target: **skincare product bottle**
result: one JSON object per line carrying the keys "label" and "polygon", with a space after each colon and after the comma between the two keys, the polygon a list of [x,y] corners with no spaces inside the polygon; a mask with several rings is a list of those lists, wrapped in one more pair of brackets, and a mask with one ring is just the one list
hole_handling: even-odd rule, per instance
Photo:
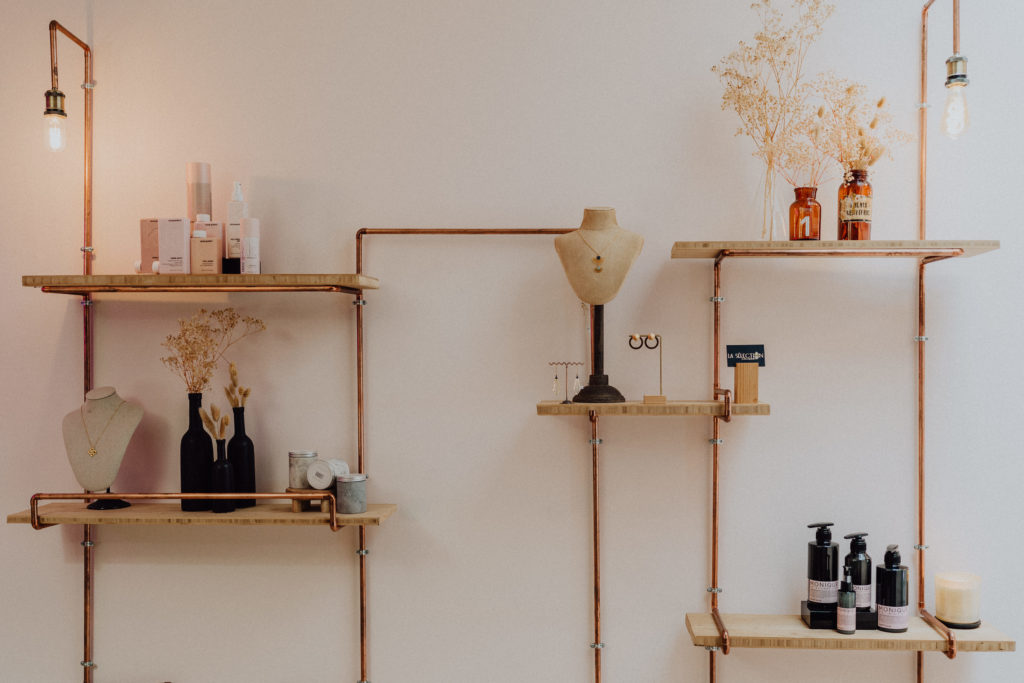
{"label": "skincare product bottle", "polygon": [[808,528],[817,528],[815,542],[808,542],[807,570],[808,586],[808,607],[812,609],[835,609],[838,597],[839,543],[832,543],[830,527],[833,522],[808,524]]}
{"label": "skincare product bottle", "polygon": [[221,258],[221,248],[219,239],[207,237],[207,233],[202,230],[195,230],[190,241],[191,273],[196,274],[220,274]]}
{"label": "skincare product bottle", "polygon": [[231,199],[228,203],[227,218],[227,222],[240,222],[242,218],[249,218],[249,209],[248,202],[244,201],[243,196],[241,182],[233,181],[233,190]]}
{"label": "skincare product bottle", "polygon": [[141,219],[140,224],[140,241],[141,249],[140,253],[141,259],[137,262],[136,273],[149,274],[155,273],[159,263],[159,221],[155,219]]}
{"label": "skincare product bottle", "polygon": [[205,232],[207,238],[215,239],[219,241],[223,241],[223,225],[219,222],[210,221],[210,216],[206,214],[200,214],[192,225],[192,232],[194,236],[196,231],[201,231]]}
{"label": "skincare product bottle", "polygon": [[188,218],[193,221],[197,220],[200,214],[212,215],[211,184],[210,164],[203,162],[189,162],[187,166],[186,178],[187,184],[187,196],[188,200],[187,207]]}
{"label": "skincare product bottle", "polygon": [[223,272],[227,274],[237,274],[241,273],[241,220],[236,221],[229,221],[225,226]]}
{"label": "skincare product bottle", "polygon": [[856,630],[856,601],[857,595],[853,587],[851,575],[851,566],[844,566],[843,579],[838,592],[837,615],[837,632],[841,634],[854,634]]}
{"label": "skincare product bottle", "polygon": [[897,545],[889,545],[884,556],[884,566],[878,566],[876,573],[876,602],[878,629],[883,631],[897,633],[907,631],[909,618],[908,593],[908,567],[900,564],[901,558]]}
{"label": "skincare product bottle", "polygon": [[863,531],[844,535],[845,539],[850,540],[850,552],[844,557],[844,564],[850,568],[853,588],[856,593],[856,606],[858,611],[870,611],[872,604],[872,560],[866,552],[866,542],[863,538],[869,535]]}
{"label": "skincare product bottle", "polygon": [[260,274],[261,270],[260,259],[260,223],[258,218],[242,218],[241,223],[241,274]]}
{"label": "skincare product bottle", "polygon": [[190,265],[190,220],[186,218],[178,218],[176,219],[157,219],[158,225],[158,238],[159,270],[160,274],[187,274],[191,272]]}

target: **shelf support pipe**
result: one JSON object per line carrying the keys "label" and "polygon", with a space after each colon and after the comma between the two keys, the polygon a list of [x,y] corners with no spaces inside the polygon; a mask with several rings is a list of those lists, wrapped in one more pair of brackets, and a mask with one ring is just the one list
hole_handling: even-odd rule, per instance
{"label": "shelf support pipe", "polygon": [[[84,95],[84,173],[83,240],[81,250],[83,262],[83,275],[90,275],[92,271],[92,161],[93,105],[92,52],[90,46],[53,19],[49,24],[51,91],[58,91],[57,32],[61,33],[84,51],[84,80],[82,84]],[[92,660],[93,647],[94,571],[94,544],[91,525],[83,525],[83,551],[83,659],[81,663],[83,670],[83,683],[92,683],[94,664]],[[86,293],[81,300],[83,319],[83,395],[89,392],[93,385],[93,333],[92,296]]]}
{"label": "shelf support pipe", "polygon": [[[925,507],[924,503],[925,485],[925,342],[926,338],[925,315],[926,302],[925,271],[927,263],[941,259],[938,257],[921,258],[918,267],[918,325],[917,348],[918,460],[917,500],[918,504],[918,541],[917,545],[918,603],[919,611],[926,622],[947,638],[946,656],[951,659],[956,656],[956,642],[951,631],[943,626],[925,610]],[[922,6],[921,23],[919,130],[919,240],[926,240],[927,125],[927,106],[928,13],[935,0],[929,0]],[[960,53],[959,0],[953,0],[953,55]],[[916,654],[916,674],[918,683],[923,683],[923,672],[924,664],[923,651]]]}
{"label": "shelf support pipe", "polygon": [[[554,228],[495,229],[438,229],[360,228],[356,234],[356,274],[363,274],[363,238],[368,235],[447,235],[451,236],[482,235],[555,235],[568,233],[574,229]],[[357,462],[360,473],[366,473],[364,460],[365,446],[365,355],[363,310],[365,305],[361,289],[356,293],[356,317],[357,391]],[[360,683],[368,682],[367,581],[368,577],[366,537],[364,527],[359,527],[358,542],[360,597]],[[595,655],[598,669],[597,680],[600,681],[600,648],[595,648]]]}
{"label": "shelf support pipe", "polygon": [[592,504],[593,538],[594,626],[594,640],[592,646],[594,650],[595,666],[595,683],[601,683],[601,657],[604,644],[601,640],[600,615],[601,586],[600,581],[600,525],[599,502],[599,449],[600,441],[598,433],[598,416],[595,411],[590,411],[592,456]]}

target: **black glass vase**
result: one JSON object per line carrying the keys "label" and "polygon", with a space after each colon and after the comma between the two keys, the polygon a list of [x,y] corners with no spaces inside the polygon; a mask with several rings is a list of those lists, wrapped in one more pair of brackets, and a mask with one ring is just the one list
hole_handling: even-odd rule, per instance
{"label": "black glass vase", "polygon": [[[235,493],[235,475],[233,466],[226,456],[224,439],[218,439],[216,443],[217,447],[217,458],[213,465],[213,493]],[[211,508],[214,513],[224,513],[234,511],[236,507],[236,501],[232,499],[212,499]]]}
{"label": "black glass vase", "polygon": [[[255,493],[254,445],[252,441],[246,434],[245,430],[244,407],[233,407],[234,421],[234,433],[227,445],[228,460],[234,468],[235,491],[241,493]],[[251,507],[255,505],[255,500],[250,498],[245,498],[234,501],[237,508]]]}
{"label": "black glass vase", "polygon": [[[200,414],[202,393],[189,393],[189,427],[181,439],[180,452],[181,493],[207,493],[211,491],[212,485],[213,451],[213,442],[203,426]],[[185,511],[201,511],[210,509],[210,501],[202,499],[181,500],[181,508]]]}

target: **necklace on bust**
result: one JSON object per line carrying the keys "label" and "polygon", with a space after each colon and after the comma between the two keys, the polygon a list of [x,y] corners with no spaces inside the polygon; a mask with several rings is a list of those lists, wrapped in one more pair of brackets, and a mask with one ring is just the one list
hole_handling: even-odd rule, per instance
{"label": "necklace on bust", "polygon": [[[587,247],[593,252],[595,256],[591,260],[594,265],[594,272],[600,273],[603,269],[604,261],[602,254],[590,244],[588,240],[583,235],[583,230],[581,229],[576,231],[576,233]],[[617,232],[614,236],[604,247],[601,251],[607,251],[617,240],[621,233],[622,232]]]}
{"label": "necklace on bust", "polygon": [[102,439],[112,421],[126,401],[122,400],[108,419],[106,423],[95,442],[92,439],[89,433],[84,414],[84,405],[80,409],[80,415],[87,440],[90,446],[88,453],[89,457],[94,457],[98,452],[96,447]]}

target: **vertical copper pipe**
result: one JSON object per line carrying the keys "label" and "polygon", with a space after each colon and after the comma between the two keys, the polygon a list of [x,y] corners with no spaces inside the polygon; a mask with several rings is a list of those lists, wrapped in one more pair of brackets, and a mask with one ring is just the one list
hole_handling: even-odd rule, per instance
{"label": "vertical copper pipe", "polygon": [[921,35],[920,99],[919,106],[919,236],[919,240],[924,240],[926,232],[926,205],[927,131],[927,29],[928,11],[935,0],[929,0],[922,8]]}
{"label": "vertical copper pipe", "polygon": [[917,358],[917,403],[918,479],[917,483],[918,551],[917,571],[918,575],[918,608],[923,609],[925,605],[925,482],[925,344],[924,340],[926,328],[925,318],[926,306],[925,274],[926,260],[922,259],[918,265],[918,325]]}
{"label": "vertical copper pipe", "polygon": [[601,596],[600,573],[600,527],[599,504],[599,453],[598,416],[594,411],[590,411],[592,455],[592,507],[593,529],[593,569],[594,591],[594,645],[595,667],[595,683],[601,683],[601,656],[603,645],[601,640],[600,617],[600,600]]}
{"label": "vertical copper pipe", "polygon": [[713,650],[709,652],[709,679],[710,683],[716,683],[716,664],[715,653]]}
{"label": "vertical copper pipe", "polygon": [[93,683],[93,649],[94,599],[93,579],[94,573],[94,546],[92,538],[92,526],[87,524],[83,528],[83,600],[84,604],[83,611],[83,683]]}
{"label": "vertical copper pipe", "polygon": [[367,641],[368,637],[367,624],[367,563],[365,527],[360,526],[358,531],[359,549],[360,614],[360,660],[361,682],[369,681],[368,674],[368,654]]}
{"label": "vertical copper pipe", "polygon": [[960,54],[960,33],[959,10],[960,5],[959,0],[953,0],[953,54]]}

